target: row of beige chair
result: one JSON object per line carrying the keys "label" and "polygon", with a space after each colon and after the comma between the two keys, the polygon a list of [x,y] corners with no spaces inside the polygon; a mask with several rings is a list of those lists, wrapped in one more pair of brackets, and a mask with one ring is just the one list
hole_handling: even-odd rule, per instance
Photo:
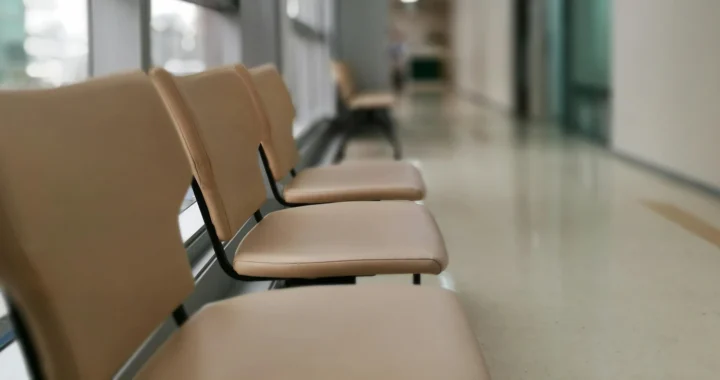
{"label": "row of beige chair", "polygon": [[[220,237],[226,240],[264,202],[265,194],[255,152],[267,129],[250,74],[241,67],[229,67],[177,79],[159,69],[150,77],[140,72],[105,77],[57,89],[0,93],[0,280],[11,303],[12,320],[34,379],[108,379],[115,375],[147,337],[172,313],[179,328],[136,375],[140,379],[467,379],[488,379],[479,347],[455,296],[445,290],[407,286],[315,287],[264,292],[213,303],[187,319],[182,303],[193,290],[193,279],[177,226],[177,209],[194,174]],[[446,259],[439,234],[428,212],[411,201],[337,203],[288,209],[268,214],[244,241],[233,269],[248,276],[284,273],[290,259],[321,256],[321,260],[300,263],[291,276],[343,275],[335,269],[349,265],[362,273],[376,273],[390,253],[378,259],[376,248],[402,249],[398,261],[420,261],[410,272],[414,273]],[[360,258],[359,251],[370,257],[368,265],[347,264],[345,257]],[[408,241],[429,238],[416,246],[426,253],[418,260]],[[315,240],[332,239],[319,252]],[[315,263],[333,255],[337,263]],[[268,251],[280,257],[275,262],[265,258]],[[347,229],[370,229],[352,236]]]}
{"label": "row of beige chair", "polygon": [[[272,174],[268,179],[273,183],[289,167],[297,153],[289,142],[292,124],[291,101],[285,100],[280,105],[276,99],[290,99],[279,73],[270,67],[263,67],[251,73],[241,65],[187,76],[175,77],[163,69],[154,69],[150,74],[174,119],[193,164],[196,194],[201,210],[207,205],[206,225],[214,245],[217,258],[228,275],[242,280],[344,278],[384,274],[414,274],[414,283],[420,283],[420,274],[438,274],[447,267],[448,259],[442,237],[432,217],[425,207],[410,201],[351,201],[292,208],[271,213],[264,218],[259,211],[267,197],[256,153],[259,145],[270,159]],[[308,200],[336,200],[393,198],[392,194],[383,192],[382,182],[376,180],[378,192],[357,183],[355,192],[326,190]],[[233,264],[226,263],[225,251],[220,241],[229,241],[254,214],[258,224],[244,238],[235,253]],[[362,163],[352,166],[339,165],[334,172],[338,173],[344,169],[353,174]],[[376,176],[384,179],[383,164],[377,164]],[[410,183],[422,183],[418,173]],[[412,166],[405,164],[411,173],[417,172]],[[280,135],[285,144],[275,144]],[[406,193],[412,200],[418,194]],[[402,166],[394,162],[391,169]],[[371,170],[365,169],[371,179]]]}

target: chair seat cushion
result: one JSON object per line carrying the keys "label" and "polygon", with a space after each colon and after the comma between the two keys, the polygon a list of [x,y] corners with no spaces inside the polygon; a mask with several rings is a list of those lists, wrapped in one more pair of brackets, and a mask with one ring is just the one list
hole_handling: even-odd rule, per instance
{"label": "chair seat cushion", "polygon": [[284,197],[286,201],[293,203],[326,203],[348,201],[375,200],[422,200],[425,195],[425,186],[420,172],[412,165],[405,162],[376,160],[378,161],[359,161],[302,170],[284,189]]}
{"label": "chair seat cushion", "polygon": [[353,110],[370,109],[379,109],[390,108],[394,106],[396,101],[395,95],[389,92],[373,92],[371,93],[358,93],[351,98],[349,102],[349,108]]}
{"label": "chair seat cushion", "polygon": [[271,291],[242,296],[208,305],[195,315],[161,347],[140,372],[137,379],[172,380],[198,379],[329,380],[489,380],[477,341],[455,296],[450,292],[437,288],[397,285],[393,286],[361,285],[357,286],[330,286]]}
{"label": "chair seat cushion", "polygon": [[447,266],[448,259],[442,237],[432,216],[424,206],[408,201],[387,201],[383,202],[346,202],[291,208],[270,213],[248,233],[237,249],[234,261],[234,268],[239,274],[257,277],[286,278],[310,278],[388,274],[406,274],[415,273],[438,274]]}

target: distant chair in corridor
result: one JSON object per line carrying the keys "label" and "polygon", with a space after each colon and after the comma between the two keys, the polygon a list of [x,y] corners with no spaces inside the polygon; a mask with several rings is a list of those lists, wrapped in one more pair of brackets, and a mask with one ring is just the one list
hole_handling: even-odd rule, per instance
{"label": "distant chair in corridor", "polygon": [[336,158],[336,162],[344,159],[347,142],[365,126],[375,126],[387,138],[393,148],[393,155],[396,160],[402,159],[402,150],[397,135],[396,126],[391,117],[391,111],[396,103],[396,96],[391,92],[357,92],[350,67],[346,63],[339,61],[333,61],[332,66],[333,74],[338,90],[340,120],[347,131],[341,148]]}
{"label": "distant chair in corridor", "polygon": [[[409,163],[384,160],[361,160],[340,164],[305,169],[296,174],[294,168],[300,159],[292,134],[295,111],[289,91],[277,69],[270,63],[247,70],[244,66],[238,65],[236,69],[253,79],[260,113],[266,117],[265,131],[261,146],[261,155],[273,194],[280,203],[286,206],[353,201],[394,200],[422,201],[426,192],[425,184],[419,170]],[[276,182],[285,178],[289,173],[294,177],[284,188],[282,192],[278,189]]]}

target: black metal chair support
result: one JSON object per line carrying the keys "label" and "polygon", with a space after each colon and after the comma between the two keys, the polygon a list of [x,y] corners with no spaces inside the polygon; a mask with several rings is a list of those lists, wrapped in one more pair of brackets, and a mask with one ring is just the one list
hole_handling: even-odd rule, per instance
{"label": "black metal chair support", "polygon": [[180,327],[187,321],[188,317],[187,312],[182,304],[181,304],[173,311],[172,315],[175,322],[178,327]]}
{"label": "black metal chair support", "polygon": [[396,160],[402,160],[402,148],[398,137],[396,124],[393,120],[389,110],[387,109],[374,110],[372,117],[378,121],[380,130],[385,136],[388,141],[391,145],[393,150],[393,158]]}
{"label": "black metal chair support", "polygon": [[[396,124],[393,120],[389,109],[373,109],[371,110],[353,111],[349,110],[345,111],[345,114],[338,119],[343,126],[344,132],[340,148],[334,159],[335,164],[341,162],[345,157],[347,146],[354,136],[356,134],[360,133],[359,129],[361,125],[368,125],[372,126],[382,134],[392,147],[393,151],[393,158],[396,160],[402,160],[402,147],[399,139],[397,135]],[[361,117],[366,120],[361,121],[356,120]]]}
{"label": "black metal chair support", "polygon": [[416,285],[421,285],[421,274],[413,274],[413,284]]}
{"label": "black metal chair support", "polygon": [[45,378],[40,364],[40,360],[38,356],[38,352],[32,340],[28,329],[21,314],[10,296],[6,296],[9,312],[9,316],[15,336],[15,338],[19,345],[25,359],[27,368],[31,379],[37,380],[41,380]]}
{"label": "black metal chair support", "polygon": [[[197,180],[193,177],[192,184],[192,189],[213,247],[214,254],[222,270],[233,279],[245,281],[283,281],[287,282],[298,281],[308,284],[324,285],[333,284],[350,284],[350,278],[354,281],[354,277],[338,277],[312,279],[278,278],[252,277],[238,274],[234,269],[231,263],[227,258],[224,247],[218,236],[215,228],[212,222],[207,205]],[[259,209],[254,214],[255,221],[259,223],[264,218]],[[177,309],[172,315],[175,317]]]}
{"label": "black metal chair support", "polygon": [[[215,256],[222,270],[233,279],[245,281],[266,281],[275,280],[275,278],[264,278],[241,275],[237,273],[228,259],[223,245],[219,238],[209,213],[209,210],[200,187],[195,178],[192,179],[192,189],[194,194],[211,242]],[[259,213],[261,215],[258,210],[255,214],[256,218]]]}
{"label": "black metal chair support", "polygon": [[[287,202],[281,195],[269,164],[269,161],[265,151],[261,144],[258,149],[260,154],[266,176],[270,185],[274,197],[283,207],[299,207],[309,205],[307,204],[303,204]],[[295,171],[293,168],[291,171],[291,175],[295,176]]]}
{"label": "black metal chair support", "polygon": [[320,286],[343,285],[357,285],[357,276],[345,276],[343,277],[331,277],[312,279],[290,279],[285,281],[284,288],[292,288],[310,286]]}

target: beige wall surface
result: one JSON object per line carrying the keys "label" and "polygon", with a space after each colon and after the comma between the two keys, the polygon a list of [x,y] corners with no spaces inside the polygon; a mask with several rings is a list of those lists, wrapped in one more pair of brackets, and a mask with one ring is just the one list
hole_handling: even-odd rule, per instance
{"label": "beige wall surface", "polygon": [[720,44],[717,39],[720,34],[720,1],[714,0],[615,0],[613,7],[613,114],[612,142],[614,150],[716,188],[720,188]]}
{"label": "beige wall surface", "polygon": [[340,0],[335,3],[337,8],[336,29],[336,58],[348,63],[352,70],[355,83],[360,91],[384,90],[390,88],[390,60],[388,55],[389,39],[389,10],[387,0]]}
{"label": "beige wall surface", "polygon": [[456,0],[452,23],[453,47],[455,74],[455,86],[459,91],[481,96],[493,103],[509,110],[514,107],[513,92],[514,71],[513,42],[513,0]]}

